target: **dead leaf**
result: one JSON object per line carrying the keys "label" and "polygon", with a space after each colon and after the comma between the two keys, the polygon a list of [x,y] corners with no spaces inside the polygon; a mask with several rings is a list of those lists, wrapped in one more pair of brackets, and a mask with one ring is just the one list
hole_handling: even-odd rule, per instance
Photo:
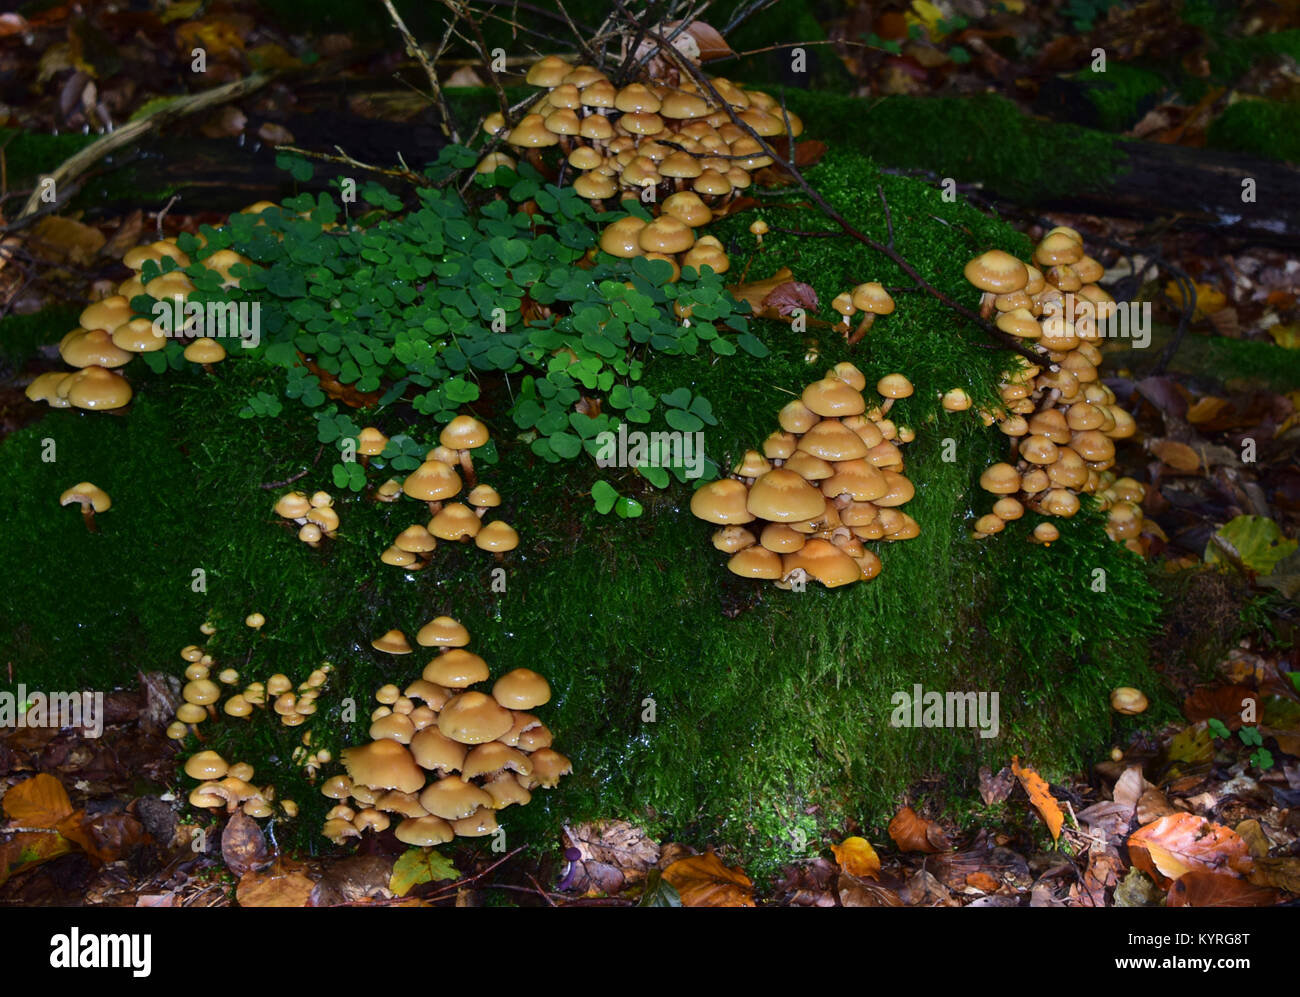
{"label": "dead leaf", "polygon": [[77,221],[59,216],[48,216],[41,219],[32,230],[31,249],[43,258],[55,263],[66,263],[76,266],[83,267],[92,261],[106,242],[104,235],[97,229]]}
{"label": "dead leaf", "polygon": [[975,872],[967,875],[966,880],[966,885],[987,893],[996,891],[1001,885],[998,880],[984,872]]}
{"label": "dead leaf", "polygon": [[685,858],[673,863],[663,871],[663,876],[679,893],[684,907],[754,907],[752,883],[740,868],[729,868],[712,851],[702,855]]}
{"label": "dead leaf", "polygon": [[7,815],[23,827],[53,828],[73,814],[73,807],[66,791],[58,779],[46,773],[41,773],[11,787],[3,798],[3,807]]}
{"label": "dead leaf", "polygon": [[904,907],[902,899],[893,891],[872,881],[854,876],[847,873],[841,873],[838,883],[838,893],[841,905],[845,907]]}
{"label": "dead leaf", "polygon": [[921,817],[910,807],[904,807],[893,819],[888,828],[888,835],[898,846],[901,851],[907,852],[916,851],[931,854],[947,850],[951,847],[946,835],[940,825]]}
{"label": "dead leaf", "polygon": [[1231,875],[1191,869],[1173,883],[1168,892],[1167,907],[1254,907],[1274,905],[1280,898],[1275,890],[1253,884],[1246,880]]}
{"label": "dead leaf", "polygon": [[1011,768],[1025,790],[1033,804],[1045,821],[1054,841],[1058,839],[1064,819],[1064,815],[1059,805],[1051,795],[1048,783],[1032,769],[1020,767],[1017,756],[1013,756]]}
{"label": "dead leaf", "polygon": [[777,286],[760,301],[760,308],[763,313],[771,312],[783,318],[791,317],[796,310],[801,310],[805,313],[816,312],[819,302],[815,290],[808,284],[796,281],[790,281]]}
{"label": "dead leaf", "polygon": [[951,892],[933,875],[927,869],[921,869],[907,881],[899,893],[900,898],[907,906],[957,906],[958,904],[953,898]]}
{"label": "dead leaf", "polygon": [[1201,467],[1201,461],[1199,455],[1188,445],[1168,439],[1151,442],[1149,449],[1166,465],[1173,470],[1184,473],[1194,473]]}
{"label": "dead leaf", "polygon": [[1300,896],[1300,858],[1262,858],[1255,860],[1253,868],[1247,878],[1253,885],[1277,888]]}
{"label": "dead leaf", "polygon": [[1184,702],[1183,711],[1188,720],[1196,722],[1213,718],[1219,720],[1233,732],[1242,727],[1242,713],[1249,708],[1253,717],[1260,716],[1258,696],[1251,688],[1238,685],[1226,686],[1198,686]]}
{"label": "dead leaf", "polygon": [[301,869],[282,859],[265,871],[252,870],[242,876],[236,890],[236,900],[242,907],[306,907],[310,898],[315,884]]}
{"label": "dead leaf", "polygon": [[987,765],[979,769],[980,791],[981,797],[986,805],[991,805],[1003,802],[1007,799],[1015,784],[1015,779],[1009,767],[1004,766],[995,776]]}
{"label": "dead leaf", "polygon": [[1255,819],[1248,819],[1240,822],[1235,826],[1234,830],[1246,843],[1252,857],[1256,859],[1267,858],[1271,845],[1259,821]]}
{"label": "dead leaf", "polygon": [[238,810],[228,820],[222,834],[221,849],[223,859],[227,867],[234,875],[242,877],[248,872],[265,866],[270,859],[264,834],[255,820]]}
{"label": "dead leaf", "polygon": [[1231,829],[1192,814],[1180,813],[1166,816],[1140,828],[1129,837],[1127,844],[1131,863],[1164,886],[1192,870],[1216,872],[1238,875],[1249,871],[1252,861],[1246,843]]}
{"label": "dead leaf", "polygon": [[831,849],[837,861],[845,872],[853,876],[877,879],[881,866],[880,859],[871,845],[866,839],[858,836],[850,836],[838,845],[832,845]]}
{"label": "dead leaf", "polygon": [[269,145],[277,145],[290,144],[294,142],[294,135],[286,128],[276,123],[270,122],[264,122],[257,130],[257,136]]}

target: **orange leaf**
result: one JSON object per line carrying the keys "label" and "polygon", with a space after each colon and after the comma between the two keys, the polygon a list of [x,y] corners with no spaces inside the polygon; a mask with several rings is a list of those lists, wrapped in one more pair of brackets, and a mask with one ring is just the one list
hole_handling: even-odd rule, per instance
{"label": "orange leaf", "polygon": [[679,893],[683,906],[690,907],[754,907],[752,883],[741,869],[728,867],[711,851],[701,855],[682,859],[672,863],[661,874]]}
{"label": "orange leaf", "polygon": [[946,850],[951,847],[941,827],[936,823],[920,817],[911,807],[904,807],[889,824],[888,833],[902,851],[917,851],[931,854]]}
{"label": "orange leaf", "polygon": [[1017,756],[1012,757],[1012,773],[1017,776],[1033,804],[1045,821],[1054,841],[1058,840],[1064,817],[1062,810],[1050,793],[1049,785],[1035,770],[1020,767]]}
{"label": "orange leaf", "polygon": [[3,798],[4,810],[12,819],[25,826],[46,828],[54,827],[73,813],[73,807],[66,791],[55,777],[45,773],[41,773],[10,788]]}
{"label": "orange leaf", "polygon": [[0,887],[12,876],[33,866],[73,851],[73,844],[60,834],[41,832],[18,832],[0,843]]}
{"label": "orange leaf", "polygon": [[880,859],[871,845],[866,839],[858,836],[850,836],[838,845],[832,845],[831,849],[842,869],[853,876],[877,879],[881,866]]}
{"label": "orange leaf", "polygon": [[1138,829],[1129,838],[1127,842],[1131,863],[1163,886],[1191,871],[1206,871],[1239,875],[1250,870],[1252,862],[1246,842],[1231,829],[1189,813],[1182,812],[1163,817]]}

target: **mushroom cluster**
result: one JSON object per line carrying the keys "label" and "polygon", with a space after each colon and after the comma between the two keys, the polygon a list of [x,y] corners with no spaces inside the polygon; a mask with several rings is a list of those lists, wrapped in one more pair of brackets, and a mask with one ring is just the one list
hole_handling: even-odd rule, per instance
{"label": "mushroom cluster", "polygon": [[[681,266],[710,266],[720,274],[730,266],[720,241],[710,235],[697,239],[694,232],[752,184],[752,173],[772,163],[759,144],[707,90],[684,78],[675,87],[652,81],[617,85],[595,67],[572,64],[550,55],[531,65],[525,80],[547,91],[512,128],[499,113],[488,116],[482,127],[538,163],[541,150],[557,147],[568,170],[576,172],[572,188],[600,211],[627,195],[651,207],[655,221],[627,217],[605,228],[600,240],[601,249],[617,257],[645,256],[673,263],[674,280]],[[801,135],[803,123],[765,92],[744,89],[721,77],[708,81],[721,99],[763,139]],[[487,155],[478,167],[483,173],[514,164],[512,157],[500,152]]]}
{"label": "mushroom cluster", "polygon": [[[134,395],[129,381],[117,371],[137,355],[162,349],[168,341],[151,319],[134,315],[131,299],[145,293],[158,300],[187,299],[195,285],[182,269],[192,265],[189,256],[178,247],[176,238],[167,237],[126,251],[122,262],[134,272],[116,288],[115,293],[89,305],[79,315],[79,326],[65,335],[58,346],[61,358],[74,370],[48,372],[37,377],[26,389],[28,399],[47,402],[51,407],[111,411],[124,409]],[[223,288],[239,286],[239,278],[229,272],[237,264],[251,265],[251,260],[228,249],[214,250],[196,263],[221,275]],[[184,359],[208,369],[226,358],[226,350],[216,338],[194,337],[184,349]],[[161,268],[167,260],[173,269],[153,273],[145,280],[142,270],[150,260]],[[171,335],[179,337],[184,331],[174,329]],[[256,204],[244,212],[256,213]]]}
{"label": "mushroom cluster", "polygon": [[[871,327],[877,315],[888,315],[894,311],[895,303],[885,288],[878,282],[866,282],[836,296],[832,301],[832,308],[840,315],[846,342],[851,346],[859,342]],[[857,326],[850,331],[853,316],[860,311],[864,314]]]}
{"label": "mushroom cluster", "polygon": [[[184,773],[200,783],[188,795],[190,805],[200,809],[225,809],[228,814],[240,809],[249,817],[259,819],[271,817],[274,813],[275,787],[269,784],[261,788],[252,784],[255,769],[246,762],[229,763],[216,751],[202,750],[189,757],[184,766]],[[297,816],[298,806],[294,801],[286,799],[278,802],[281,813],[290,818]]]}
{"label": "mushroom cluster", "polygon": [[323,538],[334,539],[340,524],[340,518],[333,506],[333,497],[325,491],[316,491],[310,496],[300,491],[290,491],[279,497],[273,511],[282,518],[299,526],[296,538],[311,547],[318,548]]}
{"label": "mushroom cluster", "polygon": [[914,389],[906,377],[895,372],[880,379],[875,388],[884,400],[869,409],[862,393],[866,386],[865,376],[852,364],[841,362],[803,390],[801,397],[788,403],[779,413],[779,427],[763,443],[762,452],[748,451],[729,476],[704,485],[692,496],[691,511],[696,517],[721,526],[713,535],[713,547],[729,555],[728,569],[743,577],[773,580],[780,588],[791,589],[813,579],[829,588],[875,577],[881,570],[881,560],[863,542],[904,540],[919,536],[919,524],[901,508],[914,496],[914,486],[905,476],[901,445],[915,438],[911,429],[897,426],[887,415],[895,400],[910,396]]}
{"label": "mushroom cluster", "polygon": [[[283,726],[301,726],[317,709],[316,701],[326,685],[333,666],[327,661],[312,670],[306,679],[296,687],[287,676],[277,673],[266,680],[244,683],[241,690],[241,675],[236,668],[223,668],[216,672],[216,682],[212,675],[218,664],[202,645],[192,644],[183,648],[179,654],[187,664],[184,673],[185,683],[182,689],[183,702],[176,711],[176,719],[165,732],[173,740],[184,740],[193,727],[217,716],[218,706],[226,716],[246,720],[269,707]],[[217,629],[208,621],[199,628],[206,637],[215,634]]]}
{"label": "mushroom cluster", "polygon": [[[498,561],[519,545],[519,535],[513,527],[501,520],[483,521],[487,511],[501,504],[501,495],[491,486],[478,483],[471,452],[486,444],[490,437],[486,426],[472,416],[462,415],[455,418],[441,430],[438,446],[427,452],[425,461],[401,483],[399,492],[427,504],[431,518],[426,525],[414,524],[401,532],[380,557],[384,564],[417,570],[429,562],[439,540],[455,543],[474,543],[479,549],[492,553]],[[396,501],[399,486],[388,481],[379,490],[380,501]],[[459,495],[467,481],[472,486],[466,497],[467,503],[445,501]]]}
{"label": "mushroom cluster", "polygon": [[[1095,342],[1100,334],[1098,323],[1108,320],[1115,310],[1115,300],[1095,283],[1103,274],[1102,266],[1085,252],[1079,232],[1065,226],[1050,230],[1037,246],[1029,265],[998,249],[986,252],[966,263],[965,278],[982,292],[981,314],[994,316],[998,329],[1023,341],[1029,350],[1042,355],[1041,363],[1024,362],[1005,374],[999,389],[1003,406],[996,413],[980,412],[986,423],[995,422],[1010,441],[1013,456],[986,469],[979,480],[982,488],[998,497],[991,510],[974,524],[977,538],[1000,532],[1008,521],[1020,518],[1027,508],[1050,517],[1071,517],[1080,509],[1079,494],[1093,494],[1109,513],[1108,535],[1140,552],[1144,487],[1132,478],[1118,478],[1110,471],[1115,459],[1115,441],[1133,436],[1137,425],[1097,374],[1103,357]],[[959,388],[944,398],[944,407],[954,411],[969,407],[969,400]],[[1060,532],[1047,521],[1034,530],[1033,540],[1050,543]]]}
{"label": "mushroom cluster", "polygon": [[[418,644],[438,652],[425,666],[420,677],[402,689],[391,683],[378,688],[367,744],[346,749],[340,754],[346,771],[323,782],[321,792],[338,803],[328,812],[323,833],[338,844],[367,830],[382,832],[396,821],[395,836],[406,844],[424,846],[448,842],[454,837],[480,837],[497,831],[496,811],[514,804],[527,805],[535,788],[552,788],[573,769],[568,759],[551,748],[552,734],[531,711],[551,700],[551,689],[543,676],[527,668],[517,668],[497,678],[489,694],[471,688],[491,678],[485,659],[465,649],[471,636],[460,622],[442,615],[427,622],[415,635]],[[403,632],[392,629],[371,645],[392,655],[412,652]]]}

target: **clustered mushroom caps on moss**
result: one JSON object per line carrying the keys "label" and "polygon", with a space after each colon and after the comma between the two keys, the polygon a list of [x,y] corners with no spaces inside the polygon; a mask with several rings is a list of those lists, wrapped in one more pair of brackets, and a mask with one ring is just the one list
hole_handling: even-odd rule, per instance
{"label": "clustered mushroom caps on moss", "polygon": [[[732,121],[730,114],[691,80],[683,80],[675,87],[652,81],[616,86],[605,74],[591,66],[571,64],[553,55],[532,64],[526,82],[547,91],[512,128],[500,113],[487,116],[483,131],[502,138],[538,165],[541,150],[557,147],[567,170],[577,171],[572,188],[601,212],[625,196],[652,207],[653,222],[630,216],[613,223],[601,233],[600,249],[620,258],[643,256],[672,263],[674,281],[681,266],[708,267],[721,274],[730,266],[720,241],[710,235],[697,239],[694,230],[706,224],[752,183],[752,173],[772,163],[757,141]],[[747,90],[721,77],[709,81],[719,94],[755,132],[766,138],[803,133],[799,116],[784,111],[776,99],[761,91]],[[479,163],[479,172],[493,172],[500,166],[514,167],[515,159],[501,152],[491,152]],[[761,246],[762,232],[753,231]]]}
{"label": "clustered mushroom caps on moss", "polygon": [[[568,759],[551,748],[552,734],[530,711],[550,701],[551,689],[541,674],[519,667],[497,678],[489,695],[471,688],[491,678],[485,659],[465,649],[471,638],[466,628],[452,617],[441,616],[428,621],[415,635],[418,646],[438,649],[418,678],[403,689],[388,683],[376,691],[378,706],[371,715],[370,742],[340,752],[346,772],[324,781],[321,792],[338,803],[327,815],[322,833],[337,844],[370,830],[382,832],[399,818],[394,835],[405,844],[424,846],[446,843],[454,837],[480,837],[497,831],[496,811],[514,804],[527,805],[535,788],[552,788],[573,769]],[[395,655],[413,653],[410,641],[396,628],[371,641],[376,650]]]}
{"label": "clustered mushroom caps on moss", "polygon": [[909,428],[896,426],[886,415],[896,399],[912,395],[913,387],[903,374],[888,374],[876,384],[883,401],[869,409],[862,393],[866,380],[854,365],[841,362],[780,411],[780,427],[763,442],[762,451],[748,451],[729,476],[704,485],[691,497],[692,514],[722,527],[713,534],[713,547],[729,555],[728,569],[739,576],[772,580],[781,588],[791,589],[793,580],[815,579],[828,588],[873,578],[881,571],[881,560],[863,542],[906,540],[919,535],[919,524],[901,509],[914,495],[914,485],[903,475],[904,461],[898,445],[914,438]]}
{"label": "clustered mushroom caps on moss", "polygon": [[[243,762],[229,763],[214,750],[202,750],[189,757],[184,766],[184,773],[200,783],[189,793],[188,802],[197,809],[223,809],[229,814],[240,808],[246,816],[256,819],[269,818],[275,814],[276,795],[274,786],[270,784],[260,788],[252,784],[255,772],[253,765]],[[279,812],[284,816],[291,818],[298,816],[298,805],[292,800],[278,801]]]}
{"label": "clustered mushroom caps on moss", "polygon": [[[168,237],[127,250],[122,262],[135,272],[109,295],[83,309],[78,326],[63,337],[58,348],[62,359],[75,370],[49,372],[38,376],[26,389],[27,398],[58,408],[77,408],[120,413],[132,400],[133,390],[125,377],[117,371],[137,355],[163,349],[167,341],[150,319],[133,313],[131,299],[145,293],[160,301],[178,299],[185,301],[196,287],[184,269],[196,265],[221,275],[223,288],[238,287],[241,280],[230,272],[235,265],[252,266],[251,260],[229,249],[216,250],[194,261],[180,249],[175,238]],[[201,336],[193,339],[183,351],[184,359],[209,371],[226,358],[226,350],[217,339]],[[270,203],[263,201],[244,209],[243,213],[257,214]],[[155,263],[160,269],[144,278],[145,263]],[[202,235],[196,236],[201,247],[207,243]],[[174,330],[172,336],[181,337],[183,330]]]}
{"label": "clustered mushroom caps on moss", "polygon": [[[1114,443],[1136,433],[1136,423],[1097,376],[1103,356],[1094,341],[1100,334],[1096,324],[1114,312],[1115,300],[1095,282],[1104,274],[1101,265],[1086,254],[1079,232],[1064,226],[1051,229],[1037,245],[1030,265],[998,249],[986,252],[966,263],[965,277],[982,292],[981,314],[996,317],[996,326],[1042,356],[1040,365],[1022,361],[1016,369],[1006,372],[1000,387],[1002,409],[979,413],[987,425],[995,422],[1014,447],[1014,456],[983,471],[980,487],[998,497],[992,509],[975,522],[975,537],[982,538],[998,532],[1028,509],[1050,517],[1071,517],[1080,509],[1079,494],[1094,494],[1103,510],[1109,510],[1108,535],[1141,554],[1143,486],[1134,479],[1113,475]],[[1035,527],[1031,540],[1048,544],[1060,536],[1055,526],[1045,522]],[[944,407],[956,411],[969,406],[969,398],[956,389],[944,397]],[[1069,301],[1076,300],[1075,315],[1064,314]]]}
{"label": "clustered mushroom caps on moss", "polygon": [[[296,686],[287,676],[277,673],[266,680],[243,683],[240,672],[233,668],[223,668],[216,672],[216,681],[211,677],[218,664],[203,645],[191,644],[182,649],[180,655],[187,663],[182,691],[183,703],[177,708],[175,721],[166,728],[166,735],[173,740],[183,741],[196,726],[210,719],[216,719],[218,707],[225,716],[247,721],[264,712],[274,713],[282,726],[301,727],[317,710],[317,700],[326,687],[333,665],[326,661],[310,671],[307,678]],[[266,621],[261,613],[252,613],[245,621],[250,628],[260,630]],[[216,634],[218,629],[209,621],[199,628],[206,638]]]}
{"label": "clustered mushroom caps on moss", "polygon": [[311,547],[318,548],[322,538],[335,539],[340,525],[340,517],[335,509],[333,497],[327,492],[320,489],[309,496],[301,491],[290,491],[279,497],[273,511],[282,518],[298,525],[297,539]]}
{"label": "clustered mushroom caps on moss", "polygon": [[[888,315],[894,311],[895,304],[888,292],[879,282],[864,282],[836,296],[832,301],[832,307],[841,317],[845,339],[849,346],[856,345],[872,326],[877,315]],[[850,331],[852,316],[859,312],[864,313],[857,327]]]}
{"label": "clustered mushroom caps on moss", "polygon": [[[391,481],[380,487],[377,497],[382,501],[396,501],[400,494],[427,503],[431,518],[426,525],[414,524],[400,533],[381,556],[381,562],[417,571],[430,561],[439,540],[463,543],[473,542],[479,549],[492,553],[497,561],[519,545],[519,535],[513,527],[501,520],[483,521],[487,511],[501,504],[501,495],[489,485],[478,483],[471,452],[485,445],[490,439],[488,428],[472,416],[462,415],[455,418],[441,431],[438,446],[426,452],[426,460],[399,485]],[[458,467],[472,486],[466,497],[469,504],[445,501],[460,494],[464,486]]]}

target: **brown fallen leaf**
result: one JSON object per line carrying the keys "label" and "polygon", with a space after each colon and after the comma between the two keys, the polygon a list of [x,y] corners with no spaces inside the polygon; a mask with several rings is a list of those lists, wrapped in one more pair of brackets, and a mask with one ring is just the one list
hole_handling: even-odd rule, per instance
{"label": "brown fallen leaf", "polygon": [[1255,860],[1253,868],[1247,877],[1252,884],[1280,889],[1292,894],[1300,895],[1300,858],[1261,858]]}
{"label": "brown fallen leaf", "polygon": [[1167,907],[1252,907],[1267,906],[1277,903],[1279,896],[1276,890],[1254,884],[1232,875],[1191,869],[1174,882],[1168,890]]}
{"label": "brown fallen leaf", "polygon": [[728,867],[712,851],[701,855],[682,859],[663,869],[663,877],[677,890],[683,905],[687,907],[755,907],[752,883],[741,869]]}
{"label": "brown fallen leaf", "polygon": [[41,773],[11,787],[3,797],[3,808],[6,814],[21,826],[44,828],[51,828],[73,815],[74,809],[66,791],[58,779],[46,773]]}
{"label": "brown fallen leaf", "polygon": [[252,870],[242,876],[236,889],[236,900],[242,907],[305,907],[310,899],[315,883],[302,870],[282,858],[267,870]]}
{"label": "brown fallen leaf", "polygon": [[1196,688],[1183,704],[1184,715],[1193,723],[1212,718],[1219,720],[1232,731],[1238,730],[1243,724],[1242,713],[1250,709],[1250,715],[1256,718],[1260,715],[1258,697],[1254,690],[1241,685],[1214,686],[1201,686]]}
{"label": "brown fallen leaf", "polygon": [[1250,871],[1252,862],[1246,843],[1230,828],[1188,813],[1179,813],[1163,817],[1140,828],[1129,837],[1127,844],[1131,863],[1163,886],[1193,870],[1216,872],[1239,876]]}
{"label": "brown fallen leaf", "polygon": [[917,815],[911,807],[905,807],[893,818],[888,827],[888,834],[901,851],[908,852],[914,851],[932,854],[947,850],[952,846],[940,825]]}
{"label": "brown fallen leaf", "polygon": [[1045,821],[1054,841],[1058,839],[1064,819],[1064,815],[1059,805],[1051,795],[1048,783],[1032,769],[1020,767],[1017,756],[1013,756],[1011,768],[1025,790],[1033,804]]}
{"label": "brown fallen leaf", "polygon": [[234,875],[242,877],[248,872],[265,866],[270,859],[264,834],[256,821],[237,809],[228,820],[222,834],[221,849],[223,859],[227,867]]}
{"label": "brown fallen leaf", "polygon": [[815,313],[819,305],[818,297],[814,289],[808,284],[796,281],[789,281],[776,287],[764,297],[760,303],[760,308],[763,313],[772,312],[783,318],[791,317],[796,310],[801,310],[805,313]]}
{"label": "brown fallen leaf", "polygon": [[30,243],[32,251],[43,258],[55,263],[66,263],[76,266],[84,266],[92,261],[106,242],[104,235],[97,229],[77,221],[59,216],[48,216],[41,219],[33,228]]}
{"label": "brown fallen leaf", "polygon": [[1015,784],[1015,779],[1009,767],[1004,766],[995,776],[987,765],[979,769],[980,790],[981,798],[986,805],[991,805],[1003,802],[1007,799]]}
{"label": "brown fallen leaf", "polygon": [[967,875],[966,880],[966,885],[987,893],[996,891],[1001,885],[998,880],[984,872],[975,872]]}
{"label": "brown fallen leaf", "polygon": [[1166,465],[1173,470],[1185,473],[1195,473],[1201,466],[1201,460],[1196,451],[1186,444],[1166,439],[1151,443],[1149,449]]}
{"label": "brown fallen leaf", "polygon": [[893,891],[877,883],[842,872],[837,885],[841,905],[845,907],[904,907],[902,899]]}

